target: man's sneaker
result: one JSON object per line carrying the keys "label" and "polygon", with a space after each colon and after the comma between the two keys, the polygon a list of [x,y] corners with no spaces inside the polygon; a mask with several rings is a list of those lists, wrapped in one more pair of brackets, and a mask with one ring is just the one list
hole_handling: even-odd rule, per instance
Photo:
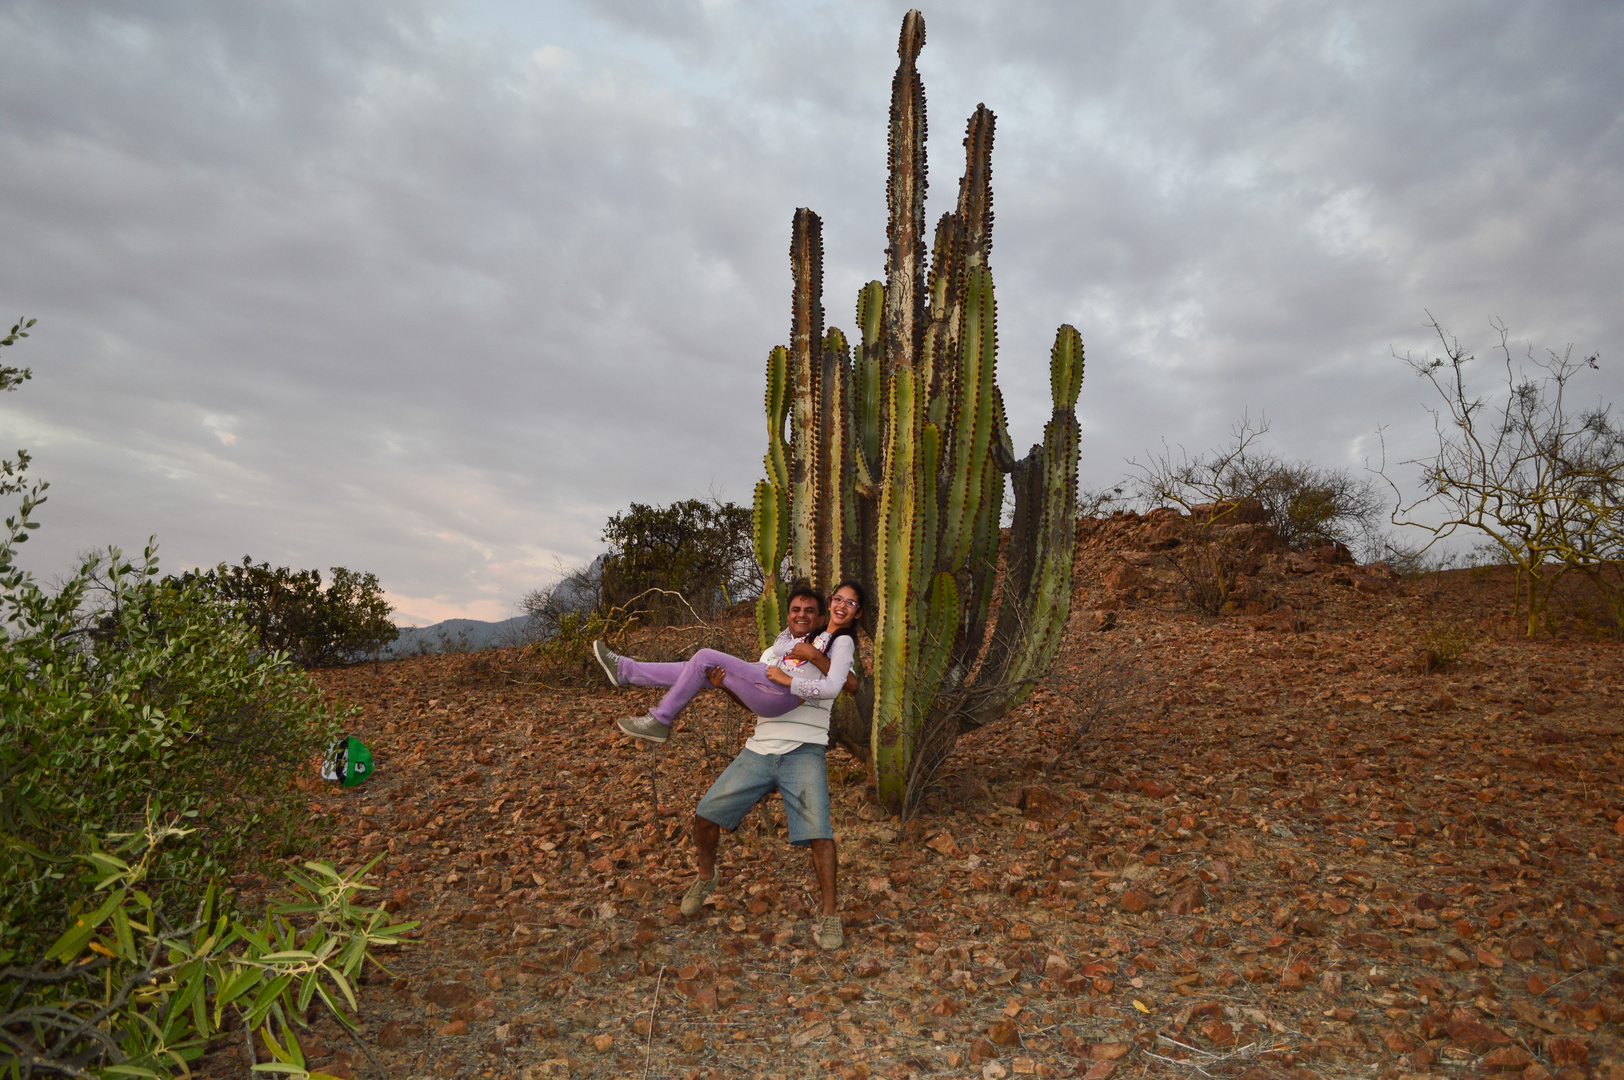
{"label": "man's sneaker", "polygon": [[617,721],[618,727],[625,733],[635,738],[657,744],[667,741],[670,733],[669,726],[659,721],[650,714],[643,715]]}
{"label": "man's sneaker", "polygon": [[838,915],[823,915],[820,920],[818,927],[813,936],[815,942],[822,950],[831,951],[841,948],[844,942],[842,922]]}
{"label": "man's sneaker", "polygon": [[624,685],[618,677],[618,655],[613,652],[600,640],[594,640],[592,647],[593,654],[613,686],[619,687]]}
{"label": "man's sneaker", "polygon": [[681,903],[681,912],[684,917],[690,918],[699,913],[705,900],[715,888],[719,881],[719,867],[711,879],[696,879],[683,896]]}

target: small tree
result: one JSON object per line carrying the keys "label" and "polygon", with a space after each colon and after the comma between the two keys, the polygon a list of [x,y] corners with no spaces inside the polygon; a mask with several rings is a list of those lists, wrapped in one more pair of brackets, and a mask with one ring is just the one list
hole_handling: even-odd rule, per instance
{"label": "small tree", "polygon": [[272,569],[266,562],[256,565],[245,555],[241,565],[222,564],[208,571],[191,571],[179,580],[196,583],[215,594],[256,630],[265,649],[285,653],[299,665],[309,668],[341,665],[375,653],[400,635],[388,616],[392,610],[375,575],[333,566],[331,582],[323,589],[321,573],[316,570]]}
{"label": "small tree", "polygon": [[[1398,357],[1432,385],[1444,407],[1431,410],[1439,448],[1431,458],[1405,461],[1420,468],[1422,496],[1407,503],[1389,478],[1394,493],[1393,524],[1427,528],[1434,544],[1463,528],[1478,531],[1517,569],[1512,616],[1521,614],[1523,595],[1527,597],[1525,633],[1534,636],[1551,589],[1564,574],[1577,571],[1595,585],[1616,627],[1624,630],[1624,594],[1618,573],[1624,554],[1624,434],[1613,424],[1608,403],[1575,410],[1570,402],[1571,384],[1583,371],[1600,369],[1596,354],[1575,361],[1572,347],[1538,356],[1530,344],[1525,355],[1530,370],[1515,365],[1505,324],[1492,321],[1504,369],[1504,396],[1497,406],[1467,390],[1467,366],[1476,359],[1429,314],[1430,324],[1442,344],[1443,356],[1417,360],[1407,353]],[[1417,513],[1423,506],[1441,512],[1441,521],[1420,520]]]}
{"label": "small tree", "polygon": [[603,571],[604,561],[601,557],[587,566],[569,570],[560,569],[561,575],[557,582],[530,592],[520,601],[521,612],[526,616],[525,635],[528,640],[538,642],[545,641],[555,636],[571,621],[600,610],[603,602]]}
{"label": "small tree", "polygon": [[[608,607],[620,607],[658,617],[679,617],[688,613],[688,606],[702,614],[710,614],[730,604],[760,594],[761,576],[754,557],[751,510],[733,504],[692,499],[661,507],[633,503],[627,512],[610,517],[602,534],[610,549],[601,570],[601,603]],[[660,590],[681,595],[685,604],[649,591]]]}

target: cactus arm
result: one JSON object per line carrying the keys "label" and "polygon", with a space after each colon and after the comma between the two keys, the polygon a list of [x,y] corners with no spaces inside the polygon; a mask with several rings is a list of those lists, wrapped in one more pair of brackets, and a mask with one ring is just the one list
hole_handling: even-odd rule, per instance
{"label": "cactus arm", "polygon": [[825,511],[822,505],[822,457],[824,446],[820,439],[819,381],[823,332],[821,218],[803,207],[795,212],[792,230],[791,260],[793,280],[790,356],[790,382],[792,395],[790,481],[790,550],[792,575],[821,580],[817,541]]}
{"label": "cactus arm", "polygon": [[756,484],[753,502],[753,544],[755,557],[761,571],[763,587],[756,606],[758,640],[763,649],[775,639],[783,623],[783,605],[786,589],[779,576],[788,541],[789,447],[784,437],[790,409],[789,388],[789,351],[780,345],[770,350],[767,364],[765,407],[768,431],[768,450],[765,460],[767,479]]}
{"label": "cactus arm", "polygon": [[910,590],[919,535],[915,494],[919,432],[914,372],[906,367],[894,371],[890,382],[888,434],[877,518],[876,573],[875,700],[871,721],[871,740],[877,781],[882,799],[894,805],[902,796],[912,749],[909,734],[910,629],[917,626],[914,616],[915,599]]}
{"label": "cactus arm", "polygon": [[768,358],[766,406],[768,421],[768,452],[765,463],[768,481],[787,493],[789,484],[788,447],[784,434],[789,408],[787,393],[788,351],[781,345],[771,351]]}
{"label": "cactus arm", "polygon": [[863,559],[860,483],[862,456],[857,447],[857,427],[852,406],[854,373],[849,357],[843,357],[840,373],[841,467],[836,476],[839,487],[840,511],[837,519],[840,566],[832,584],[837,584],[844,579],[866,580],[867,572]]}
{"label": "cactus arm", "polygon": [[965,172],[961,178],[956,214],[962,222],[963,271],[966,275],[974,269],[988,266],[992,241],[993,216],[991,180],[991,156],[994,139],[996,115],[983,104],[979,104],[967,122],[964,143],[966,154]]}
{"label": "cactus arm", "polygon": [[1034,570],[1028,590],[1028,630],[1010,664],[1009,680],[1022,689],[1012,705],[1025,698],[1034,679],[1046,673],[1056,653],[1069,615],[1072,590],[1071,585],[1075,553],[1076,467],[1080,433],[1074,415],[1055,419],[1046,424],[1042,472],[1039,483],[1043,491],[1044,507],[1038,526]]}
{"label": "cactus arm", "polygon": [[785,553],[788,505],[784,490],[763,479],[756,484],[752,508],[754,553],[763,578],[763,589],[755,607],[759,645],[764,649],[776,638],[783,623],[783,602],[785,589],[777,574]]}
{"label": "cactus arm", "polygon": [[818,480],[823,490],[821,528],[818,541],[820,567],[826,576],[820,582],[830,588],[851,574],[851,554],[848,549],[847,536],[856,530],[847,521],[854,518],[855,485],[851,467],[851,425],[848,419],[851,363],[848,344],[842,331],[833,328],[827,331],[822,344],[822,369],[820,373],[820,438],[824,445],[823,474]]}
{"label": "cactus arm", "polygon": [[857,323],[861,340],[854,362],[852,412],[856,428],[855,437],[858,453],[856,462],[860,484],[873,491],[881,474],[882,432],[882,412],[885,406],[882,322],[885,296],[883,282],[872,281],[859,290],[857,305]]}
{"label": "cactus arm", "polygon": [[884,317],[885,360],[891,368],[916,365],[923,326],[925,238],[924,209],[927,184],[925,96],[916,61],[925,41],[925,24],[921,12],[911,9],[904,18],[899,39],[899,65],[893,81],[889,134],[887,275]]}
{"label": "cactus arm", "polygon": [[949,431],[956,373],[958,326],[949,325],[949,315],[958,311],[957,301],[959,250],[959,218],[953,214],[944,214],[938,222],[929,277],[928,309],[929,319],[926,325],[921,353],[924,363],[922,370],[922,385],[928,387],[926,417]]}
{"label": "cactus arm", "polygon": [[1051,386],[1054,409],[1041,446],[1035,446],[1012,472],[1016,505],[1006,561],[1006,572],[997,626],[977,680],[984,694],[960,722],[968,727],[997,717],[1024,699],[1052,661],[1069,614],[1075,539],[1076,478],[1080,436],[1074,409],[1082,378],[1083,352],[1080,334],[1067,324],[1059,329],[1051,356]]}
{"label": "cactus arm", "polygon": [[996,345],[996,302],[990,273],[983,267],[970,271],[964,307],[964,328],[960,343],[961,362],[957,384],[959,396],[946,503],[942,521],[943,529],[941,558],[945,569],[956,572],[963,567],[970,553],[975,533],[975,517],[985,485],[983,470],[989,467],[989,445],[994,435],[994,385]]}

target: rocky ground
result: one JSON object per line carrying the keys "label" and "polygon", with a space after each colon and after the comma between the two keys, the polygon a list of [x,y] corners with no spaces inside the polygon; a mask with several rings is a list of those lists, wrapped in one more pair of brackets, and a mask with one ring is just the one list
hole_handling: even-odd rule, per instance
{"label": "rocky ground", "polygon": [[[776,806],[763,806],[723,843],[723,882],[702,917],[684,922],[675,905],[693,874],[684,827],[697,799],[747,733],[735,706],[704,698],[659,754],[614,732],[612,718],[646,708],[652,691],[546,688],[516,652],[423,658],[325,673],[327,689],[360,707],[351,729],[373,748],[380,771],[359,789],[312,788],[311,811],[332,828],[328,850],[351,862],[382,851],[377,894],[423,929],[364,989],[363,1036],[389,1077],[1088,1076],[1502,1076],[1622,1079],[1624,851],[1624,672],[1619,643],[1592,635],[1582,598],[1565,600],[1557,637],[1516,638],[1505,577],[1466,569],[1402,582],[1384,568],[1258,549],[1228,615],[1193,615],[1152,520],[1119,516],[1082,531],[1072,631],[1055,675],[1014,717],[962,739],[918,816],[905,824],[873,808],[863,765],[838,750],[830,754],[847,944],[823,954],[809,940],[815,885],[807,855],[787,846]],[[306,1043],[317,1066],[342,1077],[374,1074],[362,1051],[325,1021]],[[222,1074],[243,1067],[227,1047],[208,1066]]]}

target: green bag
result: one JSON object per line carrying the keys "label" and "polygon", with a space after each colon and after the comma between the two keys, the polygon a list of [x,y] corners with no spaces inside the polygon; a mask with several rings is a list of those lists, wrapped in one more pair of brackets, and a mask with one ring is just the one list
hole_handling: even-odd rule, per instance
{"label": "green bag", "polygon": [[322,775],[325,779],[339,781],[343,787],[355,787],[365,780],[374,772],[374,763],[371,753],[362,741],[353,736],[342,735],[329,748],[324,760]]}

